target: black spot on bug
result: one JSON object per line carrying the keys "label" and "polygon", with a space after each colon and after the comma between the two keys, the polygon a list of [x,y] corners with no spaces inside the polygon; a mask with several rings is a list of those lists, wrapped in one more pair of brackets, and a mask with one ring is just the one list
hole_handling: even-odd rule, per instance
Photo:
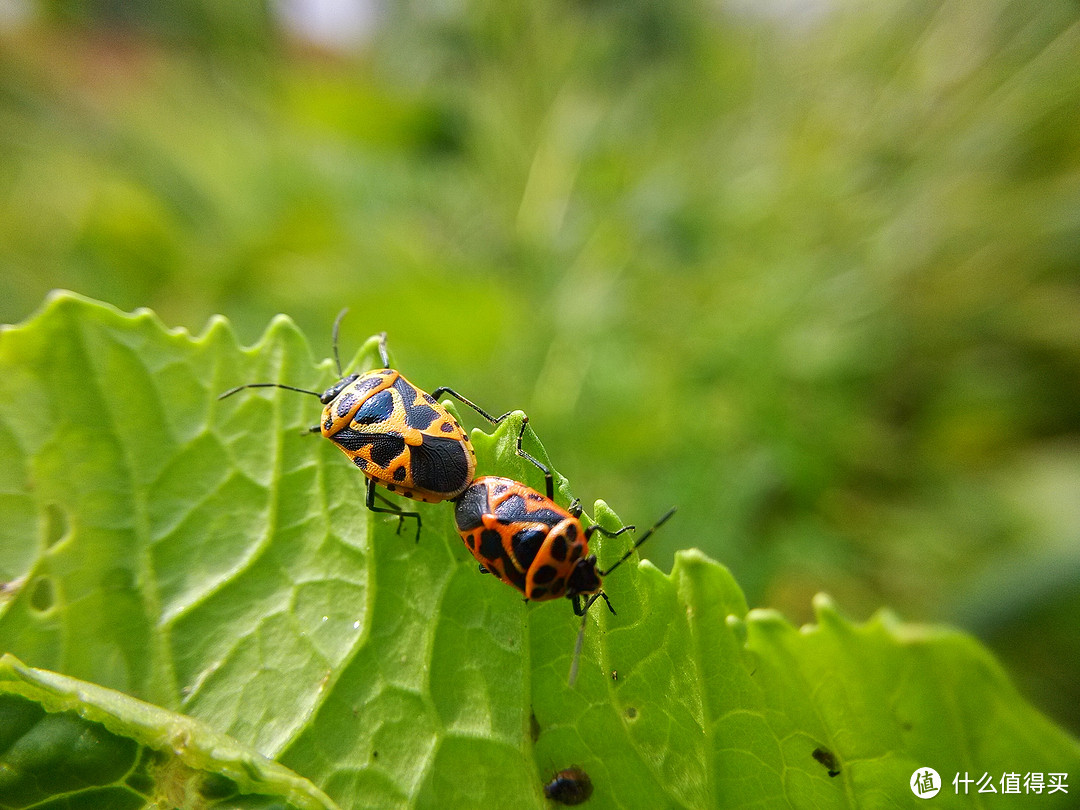
{"label": "black spot on bug", "polygon": [[558,573],[557,569],[549,565],[542,565],[533,573],[533,582],[545,585],[554,580]]}
{"label": "black spot on bug", "polygon": [[368,466],[368,461],[362,457],[358,456],[354,456],[352,459],[354,464],[362,471],[366,471]]}
{"label": "black spot on bug", "polygon": [[[428,394],[421,396],[418,390],[403,378],[399,377],[392,386],[398,392],[404,409],[406,423],[409,427],[422,431],[427,430],[439,415],[434,402]],[[423,404],[425,398],[433,404]]]}
{"label": "black spot on bug", "polygon": [[534,586],[528,595],[528,599],[536,600],[537,601],[542,600],[548,595],[548,589],[541,586]]}
{"label": "black spot on bug", "polygon": [[487,488],[481,484],[474,484],[463,493],[455,503],[455,521],[457,529],[461,533],[472,531],[482,525],[482,516],[490,511]]}
{"label": "black spot on bug", "polygon": [[512,539],[511,547],[520,567],[524,570],[529,570],[547,535],[546,531],[533,528],[528,528],[515,533]]}
{"label": "black spot on bug", "polygon": [[405,443],[403,437],[395,433],[388,432],[384,433],[361,432],[347,426],[330,437],[333,441],[346,450],[354,453],[366,447],[370,447],[370,455],[372,463],[382,468],[387,468],[390,462],[402,454],[405,449]]}
{"label": "black spot on bug", "polygon": [[441,432],[446,433],[450,433],[454,432],[455,428],[451,423],[447,422],[441,423],[439,428]]}
{"label": "black spot on bug", "polygon": [[393,475],[394,480],[399,482],[405,480],[407,476],[408,472],[405,466],[399,466],[394,470]]}
{"label": "black spot on bug", "polygon": [[562,594],[565,590],[565,578],[558,578],[553,581],[549,588],[549,592],[555,595]]}
{"label": "black spot on bug", "polygon": [[351,392],[359,397],[363,397],[368,392],[378,387],[384,383],[383,377],[393,372],[394,370],[382,369],[377,371],[368,373],[358,378],[351,386]]}
{"label": "black spot on bug", "polygon": [[378,437],[370,443],[370,456],[373,463],[385,469],[392,461],[400,456],[405,450],[404,439],[400,436],[393,434]]}
{"label": "black spot on bug", "polygon": [[575,562],[582,557],[585,551],[585,545],[582,543],[576,543],[570,548],[569,559],[570,562]]}
{"label": "black spot on bug", "polygon": [[502,543],[502,538],[498,531],[486,529],[480,533],[480,545],[479,549],[480,553],[485,559],[494,560],[503,556],[505,552]]}
{"label": "black spot on bug", "polygon": [[835,777],[841,773],[841,767],[834,753],[828,749],[823,747],[817,747],[812,753],[812,757],[823,766],[825,767],[830,777]]}
{"label": "black spot on bug", "polygon": [[352,392],[342,394],[338,399],[336,406],[337,417],[342,418],[349,414],[355,404],[359,398]]}
{"label": "black spot on bug", "polygon": [[470,549],[475,550],[476,548],[476,536],[473,534],[467,534],[464,539],[467,545]]}
{"label": "black spot on bug", "polygon": [[553,527],[564,520],[564,516],[549,509],[538,509],[530,511],[524,499],[519,495],[515,494],[506,498],[499,506],[496,511],[499,521],[507,524],[523,522],[541,523],[549,527]]}
{"label": "black spot on bug", "polygon": [[503,545],[502,536],[499,532],[491,529],[483,529],[479,534],[479,546],[477,553],[491,571],[497,572],[498,576],[519,591],[524,592],[525,584],[525,577],[523,572],[516,567]]}
{"label": "black spot on bug", "polygon": [[424,435],[420,445],[411,447],[410,458],[410,468],[413,481],[417,487],[435,493],[454,495],[460,492],[468,485],[470,477],[469,458],[465,451],[463,443],[455,439]]}
{"label": "black spot on bug", "polygon": [[567,526],[565,534],[567,539],[570,543],[574,543],[577,539],[578,535],[578,528],[573,523]]}
{"label": "black spot on bug", "polygon": [[[549,547],[549,553],[555,560],[561,563],[566,561],[569,548],[568,548],[566,536],[561,534],[554,537]],[[570,534],[574,527],[571,525],[567,527],[567,534]]]}
{"label": "black spot on bug", "polygon": [[394,412],[394,402],[390,390],[383,390],[373,395],[364,402],[356,412],[352,420],[354,424],[362,426],[378,424],[388,421]]}
{"label": "black spot on bug", "polygon": [[397,489],[396,485],[392,484],[387,484],[386,486],[388,491],[392,492],[396,492],[398,490]]}

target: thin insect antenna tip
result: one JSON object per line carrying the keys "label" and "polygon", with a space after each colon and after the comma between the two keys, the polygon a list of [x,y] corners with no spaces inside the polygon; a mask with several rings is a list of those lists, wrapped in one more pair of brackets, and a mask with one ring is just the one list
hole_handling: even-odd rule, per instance
{"label": "thin insect antenna tip", "polygon": [[568,685],[572,688],[577,680],[581,652],[582,652],[587,615],[587,610],[582,616],[582,620],[573,652],[568,681]]}
{"label": "thin insect antenna tip", "polygon": [[347,307],[339,312],[334,322],[332,332],[332,350],[340,377],[345,377],[340,359],[338,345],[338,340],[340,325],[341,321],[349,311]]}
{"label": "thin insect antenna tip", "polygon": [[675,514],[677,507],[672,507],[651,527],[639,538],[635,542],[627,552],[609,568],[600,572],[600,576],[605,577],[613,571],[620,565],[630,558],[634,551],[639,547],[657,530]]}
{"label": "thin insect antenna tip", "polygon": [[278,383],[252,383],[238,386],[219,395],[216,399],[221,400],[234,394],[242,390],[250,388],[266,388],[271,387],[276,388],[280,388],[310,395],[321,398],[322,395],[318,392]]}

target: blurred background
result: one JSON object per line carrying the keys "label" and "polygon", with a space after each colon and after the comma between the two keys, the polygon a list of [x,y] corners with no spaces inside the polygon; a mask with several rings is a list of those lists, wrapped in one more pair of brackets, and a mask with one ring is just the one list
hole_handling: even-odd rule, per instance
{"label": "blurred background", "polygon": [[674,503],[680,514],[642,551],[667,571],[677,548],[698,546],[733,569],[752,605],[777,607],[798,623],[811,618],[810,596],[827,590],[854,619],[887,604],[907,620],[955,623],[987,641],[1034,704],[1080,733],[1080,3],[1070,0],[899,0],[885,5],[829,0],[292,0],[234,3],[215,0],[0,0],[0,322],[22,321],[58,286],[132,309],[143,305],[198,334],[212,313],[227,314],[245,343],[254,343],[274,313],[288,312],[310,336],[317,357],[328,356],[330,322],[344,305],[343,356],[374,332],[387,329],[397,366],[426,389],[449,384],[491,410],[526,409],[554,461],[586,503],[603,496],[626,520],[645,525]]}

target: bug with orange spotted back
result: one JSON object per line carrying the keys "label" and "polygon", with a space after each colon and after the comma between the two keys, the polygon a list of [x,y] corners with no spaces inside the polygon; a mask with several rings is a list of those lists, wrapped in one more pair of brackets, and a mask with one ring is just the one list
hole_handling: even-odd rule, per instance
{"label": "bug with orange spotted back", "polygon": [[[385,332],[379,335],[378,350],[383,367],[360,373],[344,374],[338,350],[338,337],[341,320],[348,310],[340,311],[332,330],[333,352],[340,379],[322,393],[279,383],[266,382],[240,385],[219,395],[221,400],[245,389],[275,387],[316,396],[324,406],[320,424],[309,429],[335,443],[367,478],[366,507],[373,512],[397,514],[399,532],[404,518],[416,519],[418,541],[422,522],[419,512],[407,511],[375,492],[377,484],[405,498],[432,503],[455,499],[474,481],[476,454],[465,430],[438,399],[445,394],[455,398],[495,425],[510,414],[495,417],[449,387],[441,387],[429,394],[408,381],[389,364]],[[384,506],[375,506],[376,497]]]}
{"label": "bug with orange spotted back", "polygon": [[592,795],[593,789],[590,777],[584,770],[575,766],[557,772],[543,787],[545,797],[565,805],[577,805],[583,803]]}
{"label": "bug with orange spotted back", "polygon": [[586,528],[581,523],[582,508],[576,499],[566,510],[554,502],[553,474],[543,463],[523,450],[522,441],[528,420],[523,420],[517,440],[517,453],[544,472],[546,495],[512,479],[496,476],[481,476],[455,498],[455,524],[466,546],[479,563],[481,572],[492,574],[521,593],[527,601],[543,601],[565,597],[571,599],[575,615],[583,617],[572,660],[569,683],[575,682],[587,611],[597,599],[603,598],[610,612],[616,613],[602,587],[602,579],[624,562],[676,511],[672,508],[638,539],[625,554],[606,570],[599,570],[596,555],[589,553],[588,542],[597,531],[612,538],[634,529],[632,524],[612,532],[594,523]]}

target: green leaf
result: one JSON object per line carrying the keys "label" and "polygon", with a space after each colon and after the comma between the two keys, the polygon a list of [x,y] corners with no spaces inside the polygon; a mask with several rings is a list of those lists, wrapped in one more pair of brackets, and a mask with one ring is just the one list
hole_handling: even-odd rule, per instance
{"label": "green leaf", "polygon": [[69,807],[139,808],[149,805],[193,807],[295,808],[299,810],[331,810],[338,806],[308,781],[202,723],[109,689],[25,665],[9,654],[0,659],[0,808],[32,807],[62,794]]}
{"label": "green leaf", "polygon": [[[408,503],[424,517],[419,544],[395,517],[366,511],[362,478],[331,443],[305,432],[321,410],[313,397],[272,389],[248,390],[220,402],[217,394],[243,382],[276,381],[320,391],[337,376],[328,360],[317,367],[305,340],[285,317],[276,319],[256,347],[240,349],[227,323],[217,318],[198,338],[165,329],[149,311],[129,315],[67,293],[54,295],[31,321],[0,334],[0,649],[67,679],[7,663],[8,682],[36,685],[4,708],[14,719],[0,731],[0,776],[19,764],[20,748],[45,723],[73,723],[78,733],[48,731],[50,761],[64,780],[91,770],[115,787],[130,771],[134,751],[158,750],[147,736],[188,728],[186,715],[308,778],[343,808],[550,808],[541,786],[557,770],[577,764],[589,773],[595,789],[590,808],[708,808],[721,806],[888,807],[910,803],[909,779],[916,768],[933,767],[947,780],[936,806],[969,806],[975,797],[954,795],[953,774],[1080,773],[1080,745],[1029,706],[978,642],[950,629],[905,625],[883,612],[863,625],[850,623],[819,597],[816,625],[798,630],[772,612],[751,610],[727,570],[695,551],[682,552],[669,576],[647,563],[623,565],[604,584],[618,615],[595,606],[587,618],[580,677],[573,689],[566,682],[579,622],[564,601],[525,605],[518,594],[478,569],[454,531],[450,506]],[[520,414],[489,434],[473,432],[481,473],[504,474],[541,487],[539,472],[512,453]],[[246,759],[205,742],[190,769],[231,775],[224,765]],[[595,542],[602,564],[610,565],[627,546],[625,536]],[[1070,793],[1037,796],[1038,807],[1070,807]],[[145,707],[69,678],[117,690],[160,707]],[[600,501],[595,515],[609,529],[621,524]],[[69,784],[59,777],[44,788],[61,801]],[[19,806],[6,784],[0,781],[0,806]],[[371,341],[357,355],[361,365],[375,361]],[[505,406],[465,392],[485,408]],[[101,737],[93,760],[84,741]],[[1027,797],[996,796],[993,807]],[[530,433],[528,450],[546,458]],[[677,514],[661,531],[679,532]],[[429,390],[447,381],[416,380]],[[560,478],[560,502],[572,495]]]}

